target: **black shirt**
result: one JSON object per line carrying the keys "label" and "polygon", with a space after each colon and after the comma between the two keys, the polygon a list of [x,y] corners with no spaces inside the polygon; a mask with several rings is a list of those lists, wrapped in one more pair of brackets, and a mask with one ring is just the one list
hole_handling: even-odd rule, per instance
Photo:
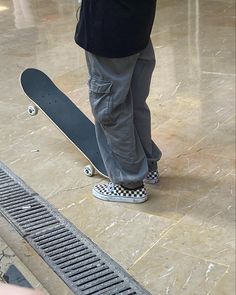
{"label": "black shirt", "polygon": [[80,13],[80,18],[76,28],[75,39],[76,43],[86,50],[94,54],[106,57],[116,58],[128,56],[139,52],[145,48],[149,41],[156,10],[156,0],[83,0]]}

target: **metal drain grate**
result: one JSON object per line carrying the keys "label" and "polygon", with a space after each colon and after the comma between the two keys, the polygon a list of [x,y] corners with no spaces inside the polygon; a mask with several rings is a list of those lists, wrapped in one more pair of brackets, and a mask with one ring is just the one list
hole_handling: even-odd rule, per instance
{"label": "metal drain grate", "polygon": [[52,268],[64,281],[72,290],[75,294],[88,295],[92,294],[113,295],[119,294],[126,295],[139,295],[151,294],[145,290],[126,272],[115,262],[72,224],[67,220],[46,201],[31,189],[20,179],[9,170],[4,164],[0,162],[0,211],[5,217]]}

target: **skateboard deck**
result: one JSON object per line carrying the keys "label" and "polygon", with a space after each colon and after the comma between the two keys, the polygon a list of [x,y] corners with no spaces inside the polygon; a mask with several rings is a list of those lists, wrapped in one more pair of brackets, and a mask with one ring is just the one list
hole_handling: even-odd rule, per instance
{"label": "skateboard deck", "polygon": [[88,160],[98,173],[107,178],[107,172],[101,156],[96,138],[95,130],[95,126],[75,104],[59,89],[57,87],[47,75],[38,69],[28,68],[21,73],[20,82],[24,92],[29,97],[30,101],[46,115],[56,126],[79,150]]}

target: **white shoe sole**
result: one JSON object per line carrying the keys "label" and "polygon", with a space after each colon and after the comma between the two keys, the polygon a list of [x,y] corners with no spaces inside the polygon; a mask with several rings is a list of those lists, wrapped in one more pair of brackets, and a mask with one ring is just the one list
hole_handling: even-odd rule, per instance
{"label": "white shoe sole", "polygon": [[145,202],[148,198],[148,196],[142,197],[131,197],[133,196],[128,197],[116,196],[109,195],[105,195],[100,193],[94,189],[93,188],[92,194],[97,198],[106,201],[116,202],[133,203],[141,203]]}

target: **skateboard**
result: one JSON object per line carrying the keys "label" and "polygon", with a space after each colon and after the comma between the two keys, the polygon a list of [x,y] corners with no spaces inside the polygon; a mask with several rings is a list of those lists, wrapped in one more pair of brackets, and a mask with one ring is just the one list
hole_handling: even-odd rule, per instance
{"label": "skateboard", "polygon": [[102,176],[107,177],[107,172],[99,150],[95,132],[95,126],[75,104],[60,90],[44,72],[34,68],[28,68],[23,71],[20,77],[20,82],[23,90],[30,100],[31,102],[28,108],[28,114],[35,117],[40,109],[54,124],[75,146],[87,159],[90,164],[84,167],[84,173],[88,176],[93,176],[96,171]]}

